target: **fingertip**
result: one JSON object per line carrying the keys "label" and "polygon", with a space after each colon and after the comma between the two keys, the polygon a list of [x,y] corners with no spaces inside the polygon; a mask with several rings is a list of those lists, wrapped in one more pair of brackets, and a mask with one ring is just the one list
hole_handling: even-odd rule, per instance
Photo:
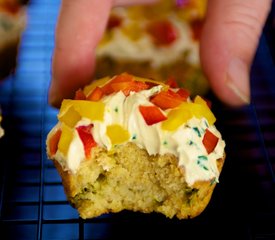
{"label": "fingertip", "polygon": [[52,79],[49,90],[48,97],[49,104],[56,107],[60,106],[61,101],[65,98],[71,98],[74,96],[74,92],[88,83],[92,79],[95,65],[95,49],[103,34],[106,26],[112,3],[111,0],[98,2],[94,1],[81,0],[75,1],[67,0],[63,0],[62,3],[56,30],[55,43],[55,47],[53,55],[52,68]]}
{"label": "fingertip", "polygon": [[53,62],[53,72],[48,94],[48,100],[49,104],[55,107],[59,107],[63,99],[69,99],[73,98],[76,91],[89,83],[93,79],[95,64],[95,55],[93,52],[80,54],[82,52],[77,50],[78,55],[76,59],[74,55],[75,50],[69,53],[64,53],[64,52],[57,54]]}
{"label": "fingertip", "polygon": [[201,64],[204,72],[209,81],[213,91],[221,101],[230,106],[242,106],[250,103],[250,69],[253,58],[255,54],[261,32],[270,3],[270,1],[244,0],[235,0],[229,1],[209,0],[205,24],[202,33],[200,45]]}
{"label": "fingertip", "polygon": [[[238,107],[246,105],[250,103],[250,65],[246,61],[232,55],[230,51],[225,47],[227,40],[231,38],[226,35],[215,35],[216,33],[211,34],[213,35],[208,35],[201,43],[201,64],[204,72],[206,76],[209,81],[212,90],[219,100],[225,104],[232,107]],[[230,47],[230,44],[226,45]]]}
{"label": "fingertip", "polygon": [[48,93],[48,102],[50,106],[57,108],[59,108],[61,104],[62,98],[58,93],[58,89],[55,83],[56,81],[53,79],[52,78]]}

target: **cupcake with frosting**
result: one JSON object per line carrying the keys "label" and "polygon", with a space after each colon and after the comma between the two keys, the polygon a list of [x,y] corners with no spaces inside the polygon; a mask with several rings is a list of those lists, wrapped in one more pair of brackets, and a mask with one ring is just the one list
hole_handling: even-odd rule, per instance
{"label": "cupcake with frosting", "polygon": [[210,103],[199,96],[192,98],[188,90],[179,87],[176,82],[171,79],[165,83],[132,75],[127,73],[123,73],[112,77],[106,77],[93,82],[82,90],[77,91],[74,99],[67,99],[63,100],[58,116],[58,122],[49,133],[47,139],[47,154],[56,167],[61,177],[68,200],[78,211],[82,218],[90,218],[99,216],[105,213],[116,212],[124,210],[137,211],[145,213],[158,212],[170,218],[176,217],[180,219],[192,218],[200,214],[208,204],[214,189],[218,181],[225,158],[225,143],[215,124],[216,119],[210,108]]}

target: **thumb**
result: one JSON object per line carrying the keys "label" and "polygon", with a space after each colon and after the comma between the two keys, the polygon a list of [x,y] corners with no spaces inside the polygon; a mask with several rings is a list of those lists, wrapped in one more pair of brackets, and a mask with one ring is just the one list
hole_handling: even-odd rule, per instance
{"label": "thumb", "polygon": [[228,1],[214,0],[208,0],[208,7],[204,29],[201,38],[201,62],[202,66],[215,94],[224,102],[232,106],[238,106],[250,103],[250,87],[249,78],[250,66],[256,51],[263,26],[265,22],[271,6],[272,0],[232,0]]}

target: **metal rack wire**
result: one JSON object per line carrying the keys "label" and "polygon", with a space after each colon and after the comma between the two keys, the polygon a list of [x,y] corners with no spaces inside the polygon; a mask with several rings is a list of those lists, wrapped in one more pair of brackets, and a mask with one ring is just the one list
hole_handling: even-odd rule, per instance
{"label": "metal rack wire", "polygon": [[[47,134],[56,122],[57,110],[50,107],[47,103],[47,91],[50,78],[51,56],[53,47],[54,29],[60,1],[38,0],[32,0],[28,7],[28,25],[22,40],[17,71],[0,85],[0,103],[2,107],[4,119],[3,124],[6,134],[0,141],[1,163],[1,185],[0,206],[1,234],[9,239],[126,239],[150,237],[159,237],[172,239],[179,236],[196,238],[201,237],[218,239],[222,236],[241,239],[275,239],[275,69],[264,37],[263,36],[254,62],[251,74],[252,80],[252,105],[239,109],[231,109],[224,106],[216,100],[214,96],[210,96],[214,102],[214,110],[218,120],[217,124],[227,143],[227,159],[221,175],[220,181],[215,190],[211,201],[206,210],[197,218],[184,221],[166,218],[157,214],[143,214],[124,211],[117,214],[110,214],[85,221],[79,218],[77,212],[67,202],[59,176],[52,164],[47,158],[45,148],[45,141]],[[226,223],[229,219],[230,225]]]}

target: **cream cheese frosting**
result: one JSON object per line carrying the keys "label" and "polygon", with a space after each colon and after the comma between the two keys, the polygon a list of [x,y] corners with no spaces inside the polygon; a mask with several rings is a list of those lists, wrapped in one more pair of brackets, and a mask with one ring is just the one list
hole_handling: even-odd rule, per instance
{"label": "cream cheese frosting", "polygon": [[[175,42],[169,45],[166,45],[162,47],[156,47],[156,46],[149,35],[145,33],[138,39],[134,41],[129,38],[120,28],[115,28],[112,33],[112,40],[103,43],[97,48],[96,53],[98,57],[107,56],[112,57],[116,59],[128,60],[143,61],[149,61],[152,67],[159,67],[166,64],[172,63],[176,61],[184,55],[186,55],[186,60],[191,64],[198,66],[199,64],[199,45],[198,41],[194,41],[192,37],[192,31],[190,27],[187,22],[180,21],[174,13],[169,19],[177,29],[178,33],[178,36]],[[119,11],[118,14],[122,14]]]}
{"label": "cream cheese frosting", "polygon": [[[92,133],[94,140],[99,146],[110,150],[116,146],[112,144],[110,137],[106,134],[108,126],[115,124],[121,126],[129,132],[129,138],[127,142],[133,142],[139,147],[146,150],[149,155],[164,154],[174,154],[178,159],[178,165],[184,169],[187,183],[191,185],[200,180],[208,180],[213,179],[218,182],[219,175],[216,160],[222,158],[224,154],[225,143],[220,133],[214,125],[210,125],[206,118],[199,118],[193,117],[173,131],[163,130],[161,122],[151,125],[147,125],[142,115],[138,109],[139,105],[148,106],[155,105],[150,101],[150,97],[161,91],[163,86],[159,85],[151,88],[151,89],[138,92],[130,92],[129,96],[125,96],[122,91],[104,97],[101,101],[105,104],[103,120],[92,120],[82,117],[73,129],[73,139],[69,145],[69,149],[66,157],[59,149],[53,157],[63,166],[64,170],[68,170],[75,174],[81,162],[85,160],[85,150],[76,129],[79,126],[93,124]],[[208,154],[202,140],[207,128],[211,132],[219,139],[214,150]],[[49,138],[59,129],[62,123],[59,122],[52,130],[47,138]],[[166,110],[162,113],[167,115],[170,110]]]}

